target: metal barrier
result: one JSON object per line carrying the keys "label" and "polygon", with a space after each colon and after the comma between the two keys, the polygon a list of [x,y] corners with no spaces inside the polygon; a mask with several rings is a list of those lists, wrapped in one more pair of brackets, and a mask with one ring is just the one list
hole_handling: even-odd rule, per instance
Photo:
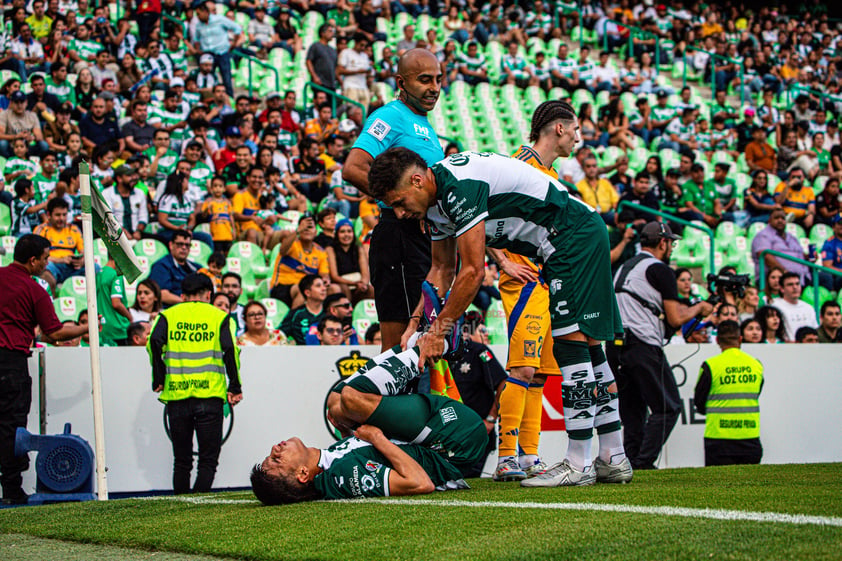
{"label": "metal barrier", "polygon": [[[744,65],[743,61],[736,60],[698,47],[694,45],[686,48],[682,56],[683,62],[683,70],[682,87],[686,87],[687,77],[687,55],[688,51],[693,50],[708,54],[711,58],[721,60],[728,63],[739,65],[740,89],[740,106],[744,105],[745,101]],[[711,64],[710,81],[711,79],[711,97],[716,94],[716,79],[715,72]]]}
{"label": "metal barrier", "polygon": [[819,318],[820,306],[818,295],[819,295],[819,277],[818,272],[822,271],[832,275],[842,277],[842,272],[799,258],[794,257],[778,251],[769,249],[760,251],[758,255],[759,263],[759,290],[764,292],[765,286],[765,272],[766,266],[764,257],[767,255],[772,255],[778,258],[803,265],[810,268],[813,272],[812,276],[813,292],[813,305],[817,320]]}
{"label": "metal barrier", "polygon": [[256,64],[273,72],[275,77],[275,91],[280,91],[280,82],[279,71],[275,67],[268,63],[257,58],[241,48],[236,48],[231,51],[248,61],[248,88],[249,96],[252,96],[253,91],[252,70],[252,64]]}
{"label": "metal barrier", "polygon": [[648,207],[627,201],[621,201],[618,206],[617,211],[618,216],[623,208],[629,208],[634,210],[663,218],[670,222],[673,222],[688,227],[699,230],[708,236],[710,240],[710,253],[709,257],[710,265],[710,271],[715,273],[715,241],[714,232],[710,227],[683,219],[666,212],[652,209]]}
{"label": "metal barrier", "polygon": [[187,36],[187,24],[182,20],[164,12],[161,13],[162,20],[160,28],[162,40],[167,36],[164,31],[165,27],[163,24],[163,20],[168,20],[181,27],[183,36],[185,39],[189,39]]}
{"label": "metal barrier", "polygon": [[[553,12],[553,28],[559,28],[559,12],[568,13],[574,13],[577,15],[579,31],[579,45],[580,51],[584,43],[584,34],[582,22],[582,13],[580,9],[565,5],[561,2],[559,2]],[[577,1],[577,6],[581,6],[580,5]]]}
{"label": "metal barrier", "polygon": [[[827,93],[818,91],[798,83],[793,83],[788,86],[786,90],[786,108],[790,110],[798,93],[805,93],[809,95],[818,96],[822,101],[824,106],[827,99],[835,103],[842,102],[842,96],[829,94]],[[792,95],[794,90],[797,95]],[[822,110],[826,110],[823,106],[822,108]]]}
{"label": "metal barrier", "polygon": [[610,22],[618,26],[629,30],[628,43],[628,50],[625,57],[633,56],[634,52],[634,37],[648,39],[655,38],[655,58],[653,64],[656,74],[659,74],[660,58],[660,37],[650,32],[640,28],[611,19],[606,19],[602,21],[603,40],[603,50],[608,51],[608,36],[606,32],[607,26]]}
{"label": "metal barrier", "polygon": [[358,106],[361,109],[363,121],[367,117],[366,110],[364,105],[347,97],[337,93],[335,91],[315,83],[307,81],[304,86],[302,97],[305,100],[309,99],[307,93],[308,88],[312,89],[315,91],[322,91],[328,94],[332,107],[333,116],[336,116],[337,104],[337,98],[349,104]]}

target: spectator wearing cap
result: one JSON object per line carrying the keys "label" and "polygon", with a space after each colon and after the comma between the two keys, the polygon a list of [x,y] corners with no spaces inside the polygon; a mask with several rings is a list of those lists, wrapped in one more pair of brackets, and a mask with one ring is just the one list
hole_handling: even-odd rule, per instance
{"label": "spectator wearing cap", "polygon": [[[211,14],[208,0],[199,0],[198,5],[194,4],[195,15],[198,20],[192,32],[192,40],[197,51],[209,53],[213,56],[215,67],[219,69],[226,92],[230,96],[234,96],[231,67],[231,50],[237,48],[244,40],[243,31],[240,25],[219,14]],[[229,33],[235,34],[236,38],[232,44],[229,39]]]}
{"label": "spectator wearing cap", "polygon": [[43,137],[42,132],[37,115],[33,112],[26,109],[27,97],[22,91],[16,91],[10,95],[10,105],[8,110],[0,112],[0,155],[8,158],[12,156],[11,141],[18,139],[23,139],[29,147],[30,154],[39,155],[45,153],[49,148]]}
{"label": "spectator wearing cap", "polygon": [[669,94],[667,90],[662,88],[657,91],[657,101],[655,106],[651,110],[650,122],[651,128],[650,138],[654,139],[661,136],[664,132],[667,126],[676,116],[676,109],[668,104]]}
{"label": "spectator wearing cap", "polygon": [[234,125],[226,129],[224,136],[225,145],[213,154],[213,161],[216,172],[220,172],[230,164],[235,161],[237,148],[243,145],[242,135],[240,129]]}
{"label": "spectator wearing cap", "polygon": [[199,91],[203,98],[211,97],[215,86],[221,83],[214,69],[214,59],[212,54],[208,53],[202,53],[199,58],[198,68],[192,71],[190,75],[196,82]]}
{"label": "spectator wearing cap", "polygon": [[149,220],[145,194],[135,186],[138,180],[138,175],[134,168],[127,164],[122,164],[115,171],[116,182],[111,186],[103,190],[102,195],[112,210],[116,221],[120,224],[128,237],[135,240],[140,240]]}
{"label": "spectator wearing cap", "polygon": [[85,148],[90,154],[97,146],[101,146],[112,142],[119,145],[118,153],[122,152],[124,148],[124,142],[122,138],[116,121],[109,119],[106,112],[106,100],[101,94],[93,102],[90,110],[80,121],[80,131]]}
{"label": "spectator wearing cap", "polygon": [[336,71],[342,82],[342,91],[343,95],[363,105],[367,113],[371,97],[371,92],[369,88],[369,78],[372,68],[372,63],[367,52],[369,41],[362,33],[356,33],[354,37],[354,48],[346,48],[339,54]]}
{"label": "spectator wearing cap", "polygon": [[606,355],[616,378],[619,391],[620,416],[624,427],[624,445],[626,453],[635,469],[651,469],[679,416],[681,409],[681,399],[674,376],[662,347],[675,330],[699,315],[705,316],[711,313],[713,306],[704,301],[688,306],[680,302],[675,275],[667,264],[672,253],[674,240],[679,239],[666,224],[652,221],[641,229],[641,253],[625,263],[615,275],[617,300],[626,336],[621,346],[610,341],[606,346]]}
{"label": "spectator wearing cap", "polygon": [[141,153],[149,149],[152,145],[156,130],[157,129],[148,122],[148,104],[144,101],[137,99],[130,103],[129,110],[132,119],[124,124],[122,128],[121,133],[124,139],[126,149],[130,154],[137,153]]}
{"label": "spectator wearing cap", "polygon": [[71,120],[71,116],[73,108],[71,103],[65,102],[60,105],[56,112],[56,118],[51,121],[46,121],[44,129],[44,136],[50,150],[60,153],[66,152],[68,148],[68,143],[69,139],[72,134],[79,134],[80,130],[76,123]]}
{"label": "spectator wearing cap", "polygon": [[336,89],[337,52],[330,44],[335,34],[335,30],[334,26],[328,23],[323,23],[318,30],[318,40],[311,45],[307,51],[306,62],[307,67],[311,80],[316,84],[328,89],[332,92]]}

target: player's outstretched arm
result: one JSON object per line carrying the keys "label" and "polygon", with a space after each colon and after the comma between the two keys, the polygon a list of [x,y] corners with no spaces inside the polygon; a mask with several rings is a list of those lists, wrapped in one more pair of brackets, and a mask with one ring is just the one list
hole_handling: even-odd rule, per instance
{"label": "player's outstretched arm", "polygon": [[[454,280],[457,263],[456,242],[455,238],[447,238],[440,240],[433,240],[431,246],[431,267],[426,277],[427,281],[441,291],[439,295],[443,296],[451,286]],[[409,339],[417,331],[424,307],[424,297],[422,296],[413,312],[409,322],[401,340],[401,348],[405,350]]]}
{"label": "player's outstretched arm", "polygon": [[435,486],[429,476],[424,470],[421,465],[395,444],[388,440],[380,429],[371,425],[361,425],[354,433],[357,438],[369,442],[382,454],[386,457],[392,467],[389,477],[389,496],[398,496],[428,494],[435,490]]}

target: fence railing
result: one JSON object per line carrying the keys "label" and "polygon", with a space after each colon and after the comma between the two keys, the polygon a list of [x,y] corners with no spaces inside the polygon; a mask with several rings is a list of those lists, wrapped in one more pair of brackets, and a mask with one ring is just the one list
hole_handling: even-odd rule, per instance
{"label": "fence railing", "polygon": [[786,90],[786,105],[787,109],[791,109],[799,93],[802,93],[819,97],[822,101],[822,110],[825,110],[825,102],[829,100],[835,103],[842,102],[842,96],[827,93],[819,91],[798,83],[793,83],[788,86]]}
{"label": "fence railing", "polygon": [[660,59],[660,38],[659,36],[641,28],[637,27],[611,19],[606,19],[602,21],[603,40],[603,50],[608,51],[608,35],[606,32],[608,24],[612,23],[618,26],[629,30],[628,41],[628,49],[626,56],[633,56],[634,50],[634,38],[651,39],[655,39],[655,60],[653,66],[658,74],[659,73]]}
{"label": "fence railing", "polygon": [[710,240],[710,246],[709,259],[711,272],[715,272],[715,241],[714,232],[710,227],[683,219],[669,213],[652,209],[648,207],[627,201],[621,201],[618,206],[617,213],[618,216],[623,208],[629,208],[636,211],[649,214],[663,218],[670,222],[680,224],[686,227],[692,228],[700,231],[708,236]]}
{"label": "fence railing", "polygon": [[266,62],[257,58],[241,48],[236,48],[231,52],[234,52],[242,58],[246,59],[248,62],[247,66],[248,70],[248,88],[249,96],[252,96],[253,90],[254,89],[252,77],[253,70],[252,65],[255,64],[269,70],[274,74],[275,80],[275,86],[274,91],[280,91],[280,77],[278,69]]}
{"label": "fence railing", "polygon": [[820,314],[819,287],[819,272],[825,272],[835,276],[842,277],[842,272],[804,259],[794,257],[778,251],[768,249],[760,251],[758,255],[759,263],[759,289],[762,293],[765,289],[766,267],[765,256],[770,255],[785,260],[803,265],[810,268],[812,272],[813,298],[813,305],[817,320]]}
{"label": "fence railing", "polygon": [[363,115],[363,121],[366,117],[366,110],[364,105],[356,101],[335,92],[335,91],[320,85],[313,82],[308,82],[304,84],[303,95],[303,99],[305,100],[309,99],[306,90],[311,89],[315,91],[322,91],[326,93],[332,105],[332,112],[334,116],[339,117],[336,115],[337,107],[337,99],[341,100],[349,104],[358,106],[361,110]]}
{"label": "fence railing", "polygon": [[[687,77],[687,57],[688,51],[696,51],[705,53],[709,55],[713,61],[718,60],[731,64],[735,64],[739,66],[740,89],[740,104],[742,107],[745,103],[745,87],[744,65],[743,61],[730,58],[698,47],[694,45],[686,48],[683,54],[683,68],[682,87],[686,87]],[[711,84],[712,98],[716,91],[716,73],[714,69],[715,64],[711,64],[710,78]]]}

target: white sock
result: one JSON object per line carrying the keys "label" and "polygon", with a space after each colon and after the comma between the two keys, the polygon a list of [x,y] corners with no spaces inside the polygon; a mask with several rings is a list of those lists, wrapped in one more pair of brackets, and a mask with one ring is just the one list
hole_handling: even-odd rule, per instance
{"label": "white sock", "polygon": [[513,461],[517,459],[515,456],[500,456],[502,457],[498,457],[498,461],[497,465],[499,466],[508,461]]}
{"label": "white sock", "polygon": [[571,466],[578,471],[585,471],[590,467],[592,460],[592,448],[593,438],[585,440],[569,440],[566,458]]}
{"label": "white sock", "polygon": [[519,461],[520,468],[525,469],[531,467],[538,463],[539,459],[537,455],[527,454],[519,456],[518,462]]}

